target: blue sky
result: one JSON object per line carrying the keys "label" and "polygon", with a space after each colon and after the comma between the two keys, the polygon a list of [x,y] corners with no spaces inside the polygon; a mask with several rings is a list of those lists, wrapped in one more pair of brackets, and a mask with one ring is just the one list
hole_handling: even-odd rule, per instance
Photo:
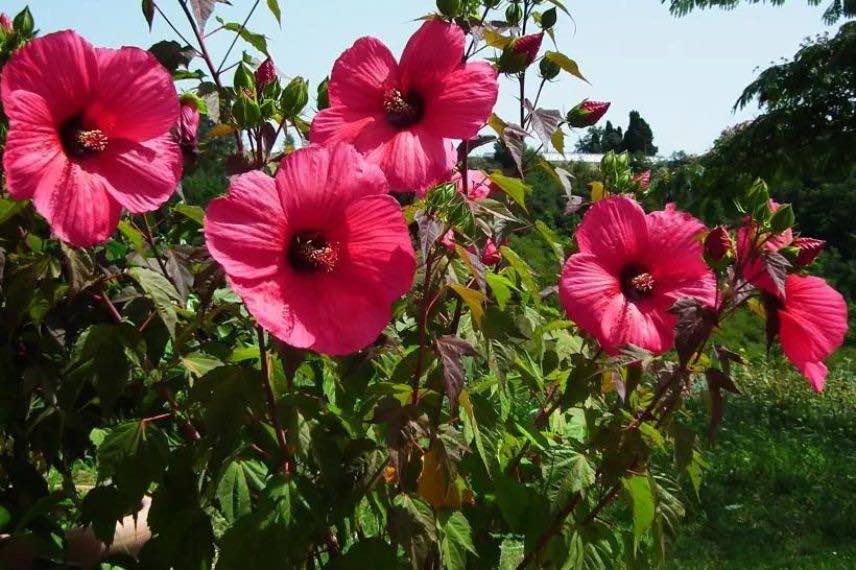
{"label": "blue sky", "polygon": [[[744,6],[729,12],[714,10],[695,13],[683,18],[673,18],[658,0],[580,0],[569,3],[577,25],[562,20],[557,40],[561,51],[576,59],[591,85],[569,77],[545,89],[541,106],[565,111],[585,97],[614,102],[606,118],[625,126],[629,110],[638,109],[651,124],[662,155],[678,150],[699,153],[707,149],[723,128],[750,117],[757,111],[749,109],[733,114],[732,105],[744,87],[770,62],[793,55],[803,37],[834,30],[822,24],[822,8],[794,0],[782,7]],[[360,36],[373,35],[385,41],[397,56],[418,24],[414,19],[434,8],[434,0],[279,0],[284,12],[281,29],[261,2],[248,27],[266,35],[279,71],[287,75],[304,75],[315,85],[328,74],[337,56]],[[140,0],[3,0],[3,10],[14,13],[28,3],[42,33],[72,27],[95,44],[105,46],[135,45],[145,47],[163,38],[175,38],[174,34],[159,17],[150,34],[140,13]],[[510,118],[515,117],[517,86],[506,80],[502,86],[497,114]],[[242,21],[253,0],[232,0],[233,6],[219,6],[216,13],[228,21]],[[191,36],[176,0],[159,0],[160,6],[187,37]],[[211,50],[221,56],[231,39],[226,31],[211,36]]]}

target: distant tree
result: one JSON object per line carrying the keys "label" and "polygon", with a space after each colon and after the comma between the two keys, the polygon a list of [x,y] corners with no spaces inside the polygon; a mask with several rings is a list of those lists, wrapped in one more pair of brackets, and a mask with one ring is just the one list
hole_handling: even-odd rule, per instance
{"label": "distant tree", "polygon": [[627,130],[623,137],[620,151],[626,151],[632,154],[640,154],[644,156],[651,156],[656,155],[658,149],[653,143],[654,138],[652,130],[650,126],[640,115],[638,111],[631,111],[629,117],[629,122]]}
{"label": "distant tree", "polygon": [[601,152],[604,153],[611,151],[620,152],[622,151],[623,132],[621,127],[614,128],[611,122],[607,121],[601,141]]}
{"label": "distant tree", "polygon": [[[773,5],[782,5],[787,0],[661,0],[662,4],[668,3],[673,14],[683,16],[696,9],[718,8],[727,9],[732,9],[743,3],[757,4],[762,3],[769,3]],[[831,24],[843,17],[851,17],[856,16],[856,0],[832,0],[825,11],[823,17],[826,23]],[[813,6],[821,4],[824,0],[806,0],[808,4]]]}
{"label": "distant tree", "polygon": [[583,136],[576,142],[576,150],[581,153],[596,154],[602,153],[602,148],[601,143],[604,132],[603,128],[596,126],[594,126],[589,128]]}

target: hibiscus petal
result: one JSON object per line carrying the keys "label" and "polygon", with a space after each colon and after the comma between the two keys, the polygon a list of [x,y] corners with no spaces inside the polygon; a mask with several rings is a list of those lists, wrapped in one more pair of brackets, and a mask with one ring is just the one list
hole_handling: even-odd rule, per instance
{"label": "hibiscus petal", "polygon": [[314,118],[310,130],[309,139],[312,143],[327,145],[338,143],[356,144],[359,139],[367,149],[374,148],[395,134],[394,129],[388,125],[380,113],[370,114],[340,106],[326,109],[317,114]]}
{"label": "hibiscus petal", "polygon": [[570,257],[564,265],[559,286],[561,301],[569,317],[582,329],[593,336],[608,350],[613,349],[611,340],[601,334],[601,324],[605,313],[610,304],[618,297],[624,298],[620,290],[620,284],[615,275],[602,265],[596,256],[584,253],[579,253]]}
{"label": "hibiscus petal", "polygon": [[420,89],[425,105],[425,112],[423,120],[424,129],[434,134],[445,138],[466,140],[474,137],[487,121],[496,103],[498,92],[497,72],[489,63],[482,61],[462,66],[447,74],[433,79]]}
{"label": "hibiscus petal", "polygon": [[329,86],[329,98],[332,107],[345,106],[352,110],[371,112],[382,111],[383,95],[386,88],[397,83],[398,65],[390,51],[379,39],[369,37],[359,39],[337,59],[333,69]]}
{"label": "hibiscus petal", "polygon": [[391,191],[396,192],[420,192],[438,182],[448,180],[456,161],[456,155],[453,145],[447,140],[419,129],[399,131],[390,139],[374,149],[366,153],[367,158],[378,165],[387,176]]}
{"label": "hibiscus petal", "polygon": [[456,25],[439,20],[428,20],[410,38],[405,48],[400,61],[399,72],[404,89],[408,91],[413,82],[426,75],[446,73],[460,66],[463,59],[465,38],[462,30]]}
{"label": "hibiscus petal", "polygon": [[156,210],[173,195],[181,177],[183,161],[180,149],[173,139],[171,134],[168,133],[157,138],[142,142],[136,142],[120,139],[110,141],[105,152],[97,156],[84,160],[81,164],[84,169],[98,174],[104,177],[108,183],[107,187],[114,199],[132,213],[142,213]]}
{"label": "hibiscus petal", "polygon": [[576,233],[576,240],[581,252],[594,254],[600,258],[601,263],[615,271],[620,271],[624,264],[639,257],[639,253],[644,251],[648,239],[645,213],[637,202],[624,196],[618,196],[601,200],[595,203],[586,214]]}
{"label": "hibiscus petal", "polygon": [[276,176],[278,191],[285,212],[290,224],[298,230],[324,230],[335,225],[339,221],[343,207],[350,202],[363,196],[375,194],[385,194],[388,190],[384,176],[378,167],[368,162],[350,145],[339,144],[326,147],[315,145],[295,151],[282,164]]}
{"label": "hibiscus petal", "polygon": [[58,154],[44,169],[42,178],[34,193],[33,202],[38,212],[49,222],[52,232],[62,240],[79,247],[86,247],[106,241],[118,224],[121,212],[121,206],[111,198],[102,179],[86,172],[77,164],[68,160],[64,155]]}
{"label": "hibiscus petal", "polygon": [[672,209],[649,213],[646,217],[648,240],[647,253],[645,263],[648,269],[654,276],[658,283],[671,277],[686,278],[698,277],[708,274],[710,271],[703,258],[703,244],[700,238],[707,229],[703,223],[689,214]]}
{"label": "hibiscus petal", "polygon": [[[786,295],[783,308],[778,311],[780,341],[785,354],[812,382],[815,387],[822,386],[824,375],[819,374],[821,370],[817,365],[842,344],[847,330],[847,306],[844,298],[821,278],[790,275],[785,282]],[[813,367],[805,368],[809,363],[815,363]],[[811,376],[802,369],[812,372]]]}
{"label": "hibiscus petal", "polygon": [[344,282],[374,289],[382,294],[387,303],[391,303],[399,298],[411,287],[415,270],[415,255],[401,208],[394,198],[388,195],[365,197],[354,202],[345,210],[342,223],[331,238],[344,244],[340,266],[337,270],[340,279]]}
{"label": "hibiscus petal", "polygon": [[[59,125],[82,111],[98,79],[99,75],[95,50],[87,41],[72,31],[67,30],[50,34],[34,39],[18,51],[4,67],[0,80],[0,93],[5,104],[13,91],[19,90],[32,92],[42,97],[51,111],[54,125]],[[19,117],[17,108],[7,107],[5,113],[13,121]]]}
{"label": "hibiscus petal", "polygon": [[227,196],[213,200],[208,206],[205,217],[204,227],[207,249],[232,277],[249,279],[273,276],[285,266],[287,230],[286,220],[281,206],[274,179],[259,171],[253,171],[240,176],[232,182]]}
{"label": "hibiscus petal", "polygon": [[16,113],[17,118],[11,122],[11,127],[7,135],[3,157],[7,188],[12,198],[19,200],[32,198],[48,167],[63,153],[61,144],[55,129],[51,124],[52,119],[45,102],[38,94],[22,91],[15,91],[7,100],[5,109],[7,113],[13,106],[21,111]]}
{"label": "hibiscus petal", "polygon": [[623,297],[615,300],[605,309],[601,323],[602,330],[601,335],[608,340],[608,345],[604,347],[609,354],[615,354],[620,347],[633,345],[655,354],[662,354],[671,349],[674,343],[674,328],[677,320],[658,299],[639,302],[629,302]]}
{"label": "hibiscus petal", "polygon": [[311,348],[317,339],[295,315],[289,302],[291,287],[281,271],[267,278],[257,279],[245,279],[237,277],[230,277],[229,281],[232,288],[243,300],[248,310],[254,317],[258,324],[282,341],[296,348]]}
{"label": "hibiscus petal", "polygon": [[163,135],[177,123],[179,115],[179,102],[172,77],[150,52],[132,47],[124,47],[118,50],[99,48],[97,52],[99,71],[99,80],[85,114],[87,122],[97,126],[111,138],[122,138],[138,141],[142,141]]}

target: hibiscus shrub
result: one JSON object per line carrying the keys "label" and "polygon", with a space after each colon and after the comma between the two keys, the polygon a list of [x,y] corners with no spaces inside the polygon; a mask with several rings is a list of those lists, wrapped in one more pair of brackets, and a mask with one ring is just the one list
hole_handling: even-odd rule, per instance
{"label": "hibiscus shrub", "polygon": [[[846,333],[846,307],[840,294],[807,273],[824,243],[794,233],[792,207],[773,203],[761,180],[738,200],[743,219],[711,229],[669,204],[658,204],[645,175],[633,175],[626,155],[608,154],[591,189],[576,188],[569,172],[525,150],[526,142],[563,151],[565,132],[597,123],[609,104],[583,100],[566,115],[539,107],[539,94],[562,73],[583,78],[577,63],[553,47],[563,40],[556,23],[570,16],[560,0],[443,0],[420,22],[399,59],[377,38],[361,38],[340,56],[311,104],[309,84],[270,57],[264,37],[232,22],[205,31],[215,0],[176,0],[194,45],[178,36],[150,48],[99,49],[73,31],[37,34],[29,11],[0,19],[3,185],[0,215],[0,563],[13,568],[108,564],[113,568],[447,568],[648,566],[663,560],[679,527],[685,491],[698,492],[705,465],[702,448],[722,420],[724,398],[740,392],[729,371],[742,362],[735,349],[710,340],[743,305],[766,315],[767,333],[818,392],[824,388],[825,361]],[[535,168],[558,180],[567,191],[566,215],[582,217],[573,236],[558,236],[526,209],[531,190],[523,175]],[[202,167],[228,179],[228,191],[203,207],[185,200],[181,183]],[[537,274],[510,245],[513,234],[539,235],[545,251],[564,266],[560,275]],[[256,55],[215,54],[233,65],[216,67],[204,39],[214,33],[236,35]],[[472,151],[497,142],[511,158],[507,169],[488,172],[472,168]],[[502,75],[520,86],[519,117],[493,115]],[[684,402],[705,397],[711,413],[707,435],[692,431]],[[155,1],[142,0],[144,18],[167,18]],[[277,0],[267,0],[274,18],[282,16]]]}

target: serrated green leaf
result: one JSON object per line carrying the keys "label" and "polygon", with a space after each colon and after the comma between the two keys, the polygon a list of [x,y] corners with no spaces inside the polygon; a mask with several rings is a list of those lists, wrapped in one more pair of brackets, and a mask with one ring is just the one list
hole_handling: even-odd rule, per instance
{"label": "serrated green leaf", "polygon": [[223,362],[218,358],[202,353],[192,353],[181,357],[181,363],[189,374],[198,378],[218,367],[223,365]]}
{"label": "serrated green leaf", "polygon": [[489,174],[489,178],[505,193],[512,198],[515,202],[526,210],[525,199],[526,194],[530,189],[521,179],[507,176],[497,171]]}
{"label": "serrated green leaf", "polygon": [[461,284],[453,283],[449,285],[460,297],[468,305],[475,327],[480,324],[484,316],[484,305],[485,297],[481,292],[467,287]]}
{"label": "serrated green leaf", "polygon": [[185,204],[179,204],[174,207],[173,211],[178,213],[195,222],[199,225],[202,226],[204,222],[204,211],[201,207]]}
{"label": "serrated green leaf", "polygon": [[501,246],[500,251],[509,264],[515,271],[522,282],[525,288],[530,295],[537,308],[541,306],[540,292],[533,276],[532,270],[527,263],[520,258],[518,254],[506,246]]}
{"label": "serrated green leaf", "polygon": [[173,302],[178,302],[181,298],[173,285],[161,274],[145,268],[135,267],[128,271],[129,276],[134,279],[153,302],[159,316],[168,330],[171,337],[175,338],[175,330],[178,320],[175,306]]}
{"label": "serrated green leaf", "polygon": [[511,296],[511,291],[515,286],[504,276],[489,271],[485,273],[485,279],[501,310],[505,310],[507,303]]}
{"label": "serrated green leaf", "polygon": [[469,523],[461,511],[445,511],[440,514],[438,523],[441,539],[440,543],[442,559],[446,568],[457,570],[462,570],[466,568],[467,553],[476,554],[475,548],[472,541],[471,530]]}
{"label": "serrated green leaf", "polygon": [[588,81],[582,74],[576,61],[559,52],[551,51],[547,51],[544,56],[562,69],[572,75],[588,83]]}
{"label": "serrated green leaf", "polygon": [[651,526],[654,520],[655,510],[654,496],[648,476],[634,476],[622,479],[622,484],[627,492],[631,503],[633,521],[634,543],[638,545],[639,540],[642,536]]}
{"label": "serrated green leaf", "polygon": [[125,238],[129,241],[136,252],[145,257],[148,247],[145,239],[142,233],[140,232],[126,220],[121,220],[118,225],[119,230]]}

